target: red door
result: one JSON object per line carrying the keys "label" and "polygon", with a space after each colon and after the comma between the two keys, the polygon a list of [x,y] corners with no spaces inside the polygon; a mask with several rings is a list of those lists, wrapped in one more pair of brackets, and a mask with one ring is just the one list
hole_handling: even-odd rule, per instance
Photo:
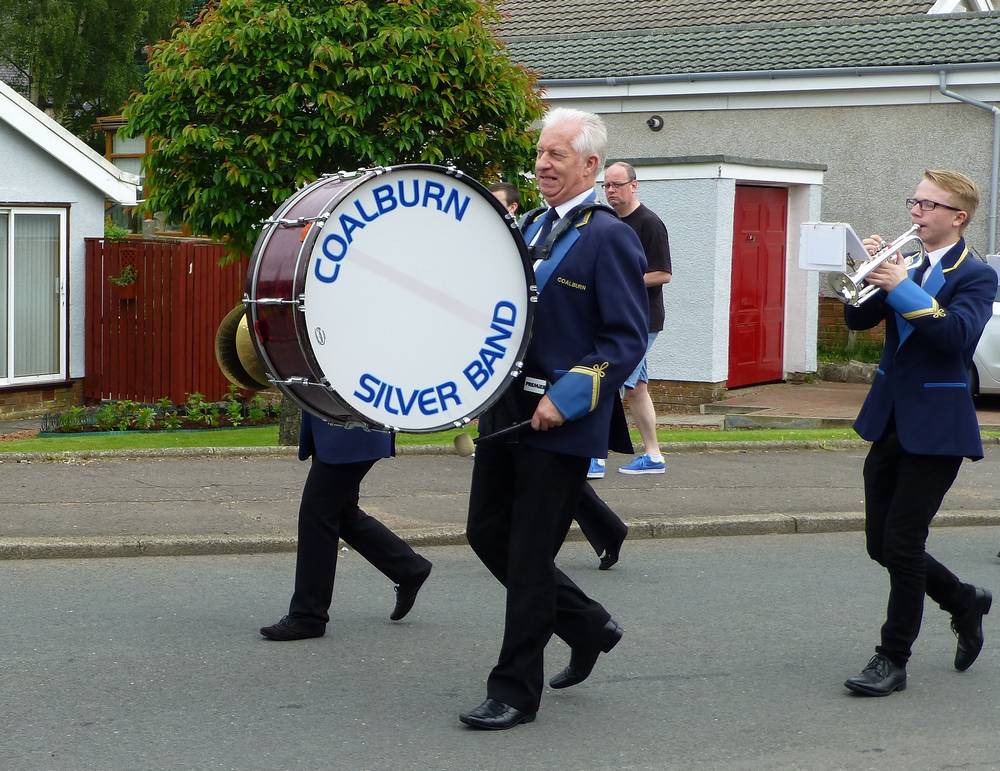
{"label": "red door", "polygon": [[733,388],[782,379],[783,372],[783,337],[787,191],[783,188],[737,186],[735,195],[734,236],[732,258],[728,387]]}

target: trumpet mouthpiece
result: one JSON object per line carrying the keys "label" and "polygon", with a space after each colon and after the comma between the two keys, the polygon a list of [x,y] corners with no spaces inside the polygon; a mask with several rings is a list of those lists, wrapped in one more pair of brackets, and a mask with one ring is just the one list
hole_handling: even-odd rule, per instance
{"label": "trumpet mouthpiece", "polygon": [[471,436],[465,432],[456,436],[453,441],[456,452],[459,456],[466,457],[473,455],[475,449],[475,445]]}

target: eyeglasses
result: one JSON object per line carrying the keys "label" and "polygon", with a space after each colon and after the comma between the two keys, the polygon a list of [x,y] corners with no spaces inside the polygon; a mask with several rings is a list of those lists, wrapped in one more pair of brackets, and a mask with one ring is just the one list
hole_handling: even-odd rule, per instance
{"label": "eyeglasses", "polygon": [[913,207],[918,205],[922,211],[931,211],[938,207],[954,211],[964,211],[963,209],[927,199],[921,199],[909,198],[905,200],[905,202],[908,209],[912,209]]}
{"label": "eyeglasses", "polygon": [[630,185],[634,180],[623,182],[605,182],[600,185],[604,190],[615,189],[619,189],[627,185]]}

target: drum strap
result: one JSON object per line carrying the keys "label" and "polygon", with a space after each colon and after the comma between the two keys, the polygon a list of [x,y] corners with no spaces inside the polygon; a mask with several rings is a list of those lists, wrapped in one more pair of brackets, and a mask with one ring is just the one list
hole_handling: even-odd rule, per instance
{"label": "drum strap", "polygon": [[[617,217],[617,213],[610,206],[593,201],[589,201],[577,205],[558,220],[552,228],[544,243],[536,247],[534,254],[535,260],[545,260],[549,258],[552,249],[557,240],[572,227],[576,226],[582,221],[593,211],[598,209],[607,211]],[[547,211],[549,207],[539,207],[524,213],[518,224],[519,228],[523,233],[530,224]]]}

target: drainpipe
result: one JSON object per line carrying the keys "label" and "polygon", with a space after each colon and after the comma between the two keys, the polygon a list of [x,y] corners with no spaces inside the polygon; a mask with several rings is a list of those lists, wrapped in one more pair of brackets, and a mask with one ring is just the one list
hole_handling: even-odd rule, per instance
{"label": "drainpipe", "polygon": [[947,78],[946,71],[939,70],[939,91],[943,95],[991,112],[993,116],[993,131],[992,166],[988,222],[988,254],[996,254],[998,191],[998,175],[1000,175],[1000,107],[977,100],[954,92],[947,88]]}

